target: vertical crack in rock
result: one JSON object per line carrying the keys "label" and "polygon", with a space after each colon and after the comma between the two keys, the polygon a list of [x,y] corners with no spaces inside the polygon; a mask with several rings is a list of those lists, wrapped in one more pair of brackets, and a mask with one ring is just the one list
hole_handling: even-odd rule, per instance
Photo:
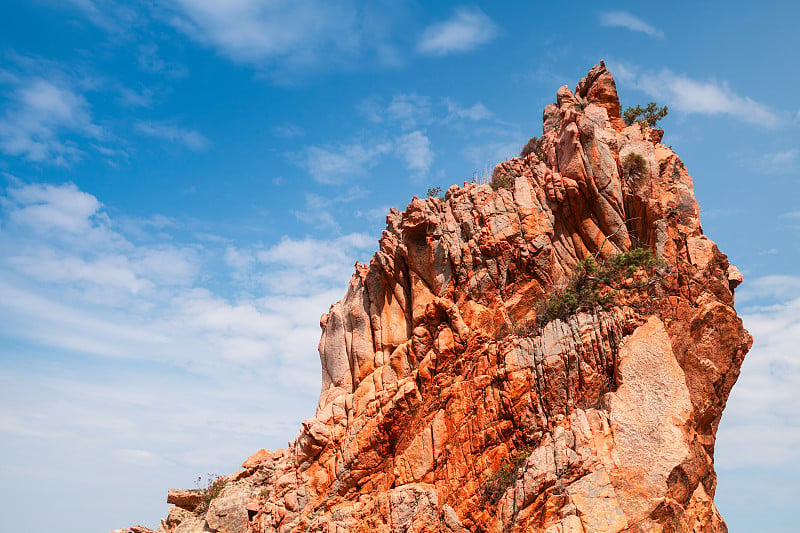
{"label": "vertical crack in rock", "polygon": [[[322,385],[316,414],[304,422],[296,439],[287,449],[254,453],[227,482],[202,517],[176,506],[160,526],[159,533],[228,532],[559,532],[728,531],[713,502],[716,479],[713,460],[716,431],[724,406],[752,340],[733,309],[734,291],[742,277],[701,229],[691,178],[678,156],[660,142],[664,131],[623,123],[613,77],[601,62],[575,88],[561,87],[543,115],[543,131],[536,152],[498,164],[493,175],[511,177],[507,189],[472,183],[450,187],[444,199],[413,199],[404,212],[391,210],[377,251],[368,265],[358,265],[344,297],[320,318]],[[581,273],[578,263],[590,257],[603,263],[638,246],[652,251],[664,264],[660,274],[642,283],[643,270],[624,271],[626,288],[610,291],[611,296],[547,321],[537,309],[545,299],[564,293]],[[631,153],[641,157],[648,171],[634,181],[624,176],[622,160]]]}

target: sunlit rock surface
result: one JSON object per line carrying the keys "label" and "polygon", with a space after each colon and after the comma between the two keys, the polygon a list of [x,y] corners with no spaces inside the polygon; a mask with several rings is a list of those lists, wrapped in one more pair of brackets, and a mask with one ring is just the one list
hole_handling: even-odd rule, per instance
{"label": "sunlit rock surface", "polygon": [[[202,513],[193,512],[195,493],[170,491],[174,508],[158,529],[160,533],[230,532],[477,532],[538,531],[550,533],[728,531],[713,502],[716,482],[713,460],[716,429],[751,339],[733,308],[733,290],[742,280],[740,273],[702,232],[691,178],[678,156],[660,142],[663,131],[623,123],[613,78],[601,62],[574,89],[559,88],[556,102],[544,108],[543,131],[535,153],[499,164],[494,173],[508,182],[507,189],[472,183],[451,187],[443,198],[414,199],[404,212],[390,211],[378,251],[368,265],[358,265],[344,297],[320,318],[322,383],[317,413],[306,421],[289,449],[257,452],[244,463]],[[535,323],[537,302],[569,282],[577,263],[590,256],[602,261],[634,247],[646,247],[664,260],[663,276],[638,291],[622,291],[612,305],[583,310],[567,318]],[[625,168],[631,153],[645,162],[635,174]]]}

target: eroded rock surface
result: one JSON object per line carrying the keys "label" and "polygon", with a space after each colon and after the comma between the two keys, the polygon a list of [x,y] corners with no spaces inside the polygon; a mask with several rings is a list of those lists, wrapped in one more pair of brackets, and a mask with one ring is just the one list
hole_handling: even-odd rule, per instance
{"label": "eroded rock surface", "polygon": [[[677,155],[660,142],[663,131],[624,125],[613,79],[602,63],[594,67],[573,92],[566,85],[558,90],[556,103],[545,107],[543,131],[537,152],[499,164],[494,174],[508,177],[508,189],[473,183],[451,187],[444,198],[414,199],[404,212],[390,211],[378,251],[368,265],[358,265],[344,297],[321,318],[322,387],[317,411],[287,450],[257,452],[242,465],[201,517],[177,508],[162,524],[158,532],[475,532],[538,531],[554,533],[693,531],[728,531],[713,503],[716,480],[713,462],[715,435],[721,414],[751,340],[733,309],[733,289],[742,281],[740,273],[702,232],[691,178]],[[665,262],[664,276],[633,294],[620,294],[613,304],[584,310],[564,319],[535,323],[537,302],[568,282],[578,262],[589,256],[604,260],[635,247],[649,248]],[[627,176],[623,162],[632,153],[644,159],[645,170]],[[169,497],[183,507],[195,494],[174,492]]]}

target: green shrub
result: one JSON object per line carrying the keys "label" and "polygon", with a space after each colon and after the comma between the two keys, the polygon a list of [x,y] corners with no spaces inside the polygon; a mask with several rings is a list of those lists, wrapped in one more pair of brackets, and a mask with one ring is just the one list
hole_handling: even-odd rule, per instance
{"label": "green shrub", "polygon": [[662,266],[664,262],[661,258],[655,256],[651,250],[646,248],[637,248],[616,255],[607,262],[606,271],[614,277],[608,280],[611,282],[633,275],[637,270],[642,269],[648,272],[653,272]]}
{"label": "green shrub", "polygon": [[483,488],[483,492],[486,499],[493,504],[497,503],[505,492],[515,481],[519,471],[535,448],[531,446],[524,446],[508,457],[503,462],[499,470],[490,478],[486,482]]}
{"label": "green shrub", "polygon": [[[207,486],[202,489],[202,499],[195,509],[195,513],[199,516],[203,516],[207,512],[211,502],[219,496],[227,483],[226,479],[217,475],[208,474],[207,479]],[[198,476],[197,483],[198,485],[203,478],[199,477]]]}
{"label": "green shrub", "polygon": [[540,161],[546,161],[546,154],[543,145],[541,141],[538,137],[532,137],[521,150],[520,155],[521,158],[524,158],[530,154],[534,153]]}
{"label": "green shrub", "polygon": [[[598,264],[592,256],[578,263],[566,286],[551,293],[538,303],[536,310],[537,325],[540,327],[553,320],[558,319],[564,320],[580,311],[613,305],[617,291],[628,289],[640,289],[657,278],[657,272],[663,265],[663,261],[646,248],[638,248],[618,254],[609,260]],[[642,279],[637,280],[635,275],[641,271]]]}
{"label": "green shrub", "polygon": [[608,304],[607,296],[602,293],[601,276],[605,276],[605,272],[600,269],[594,258],[590,257],[577,264],[573,273],[566,286],[547,295],[537,306],[537,322],[540,326],[556,319],[565,319],[582,309],[590,309]]}
{"label": "green shrub", "polygon": [[668,113],[668,106],[664,106],[659,108],[656,102],[650,102],[643,108],[640,106],[626,108],[623,113],[623,119],[626,125],[630,126],[637,122],[642,124],[647,127],[655,127],[658,121],[665,117]]}
{"label": "green shrub", "polygon": [[649,177],[649,171],[647,163],[643,156],[635,153],[630,153],[622,159],[622,167],[625,179],[630,182],[636,183],[644,180]]}
{"label": "green shrub", "polygon": [[494,173],[491,181],[490,186],[495,190],[503,188],[507,189],[512,187],[513,183],[513,177],[507,174],[499,173]]}

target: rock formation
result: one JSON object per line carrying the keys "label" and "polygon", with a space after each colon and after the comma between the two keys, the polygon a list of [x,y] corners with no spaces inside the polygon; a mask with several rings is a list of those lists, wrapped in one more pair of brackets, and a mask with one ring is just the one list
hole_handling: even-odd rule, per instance
{"label": "rock formation", "polygon": [[[544,111],[543,132],[533,153],[497,165],[493,185],[471,183],[450,187],[444,198],[414,199],[403,213],[391,209],[378,251],[367,265],[357,265],[345,296],[321,317],[322,388],[316,415],[305,421],[289,449],[256,452],[239,471],[220,480],[213,493],[170,490],[171,511],[158,529],[160,533],[230,532],[541,532],[554,533],[728,531],[713,502],[716,482],[713,460],[717,424],[751,341],[733,307],[733,290],[743,279],[713,242],[703,235],[691,179],[679,157],[660,142],[663,131],[636,125],[625,127],[613,78],[601,62],[572,91],[564,85]],[[567,296],[579,273],[592,280],[594,263],[604,264],[634,248],[645,248],[661,259],[657,274],[648,275],[635,265],[622,271],[621,287],[603,286],[611,295],[597,305],[577,305],[573,313],[549,318],[541,314],[543,300]]]}

